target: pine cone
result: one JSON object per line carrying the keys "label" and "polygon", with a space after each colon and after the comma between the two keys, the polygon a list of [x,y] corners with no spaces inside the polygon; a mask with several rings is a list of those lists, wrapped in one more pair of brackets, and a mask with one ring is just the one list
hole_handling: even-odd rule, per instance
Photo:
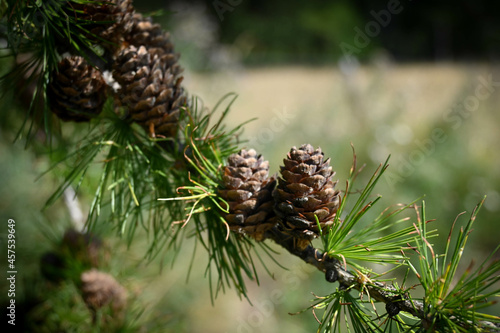
{"label": "pine cone", "polygon": [[58,71],[53,74],[47,90],[51,110],[62,120],[79,122],[88,121],[100,113],[106,100],[106,92],[107,86],[100,71],[88,64],[84,58],[79,56],[72,56],[63,59],[58,65]]}
{"label": "pine cone", "polygon": [[297,246],[301,249],[305,248],[313,238],[318,237],[319,229],[316,220],[316,216],[322,229],[332,224],[340,202],[339,191],[334,189],[336,183],[331,180],[334,173],[329,165],[330,159],[323,161],[324,155],[319,148],[315,150],[311,145],[307,144],[299,148],[293,147],[286,158],[280,172],[282,177],[278,179],[278,187],[272,192],[275,199],[274,211],[281,220],[281,225],[285,232],[297,238]]}
{"label": "pine cone", "polygon": [[[100,3],[87,3],[83,4],[71,2],[67,9],[69,15],[75,16],[82,21],[89,21],[84,26],[89,32],[87,37],[98,42],[108,49],[113,53],[121,48],[124,41],[124,36],[130,33],[131,28],[130,23],[134,14],[134,9],[132,5],[132,0],[107,0]],[[103,39],[110,43],[102,43]]]}
{"label": "pine cone", "polygon": [[86,304],[90,309],[95,310],[99,309],[108,304],[111,304],[113,310],[118,311],[125,307],[127,294],[126,290],[110,275],[94,269],[81,273],[81,288],[82,296]]}
{"label": "pine cone", "polygon": [[180,111],[180,107],[186,104],[186,98],[180,85],[183,77],[179,75],[181,71],[180,67],[173,59],[173,54],[167,53],[162,55],[156,54],[151,54],[145,46],[136,47],[132,45],[122,50],[119,54],[114,65],[113,77],[121,86],[120,92],[121,102],[128,106],[130,118],[144,127],[152,137],[159,135],[166,137],[174,137],[177,130]]}
{"label": "pine cone", "polygon": [[269,162],[264,160],[255,150],[251,149],[247,151],[242,149],[238,154],[231,155],[228,160],[228,166],[224,167],[223,184],[223,189],[219,190],[219,195],[229,203],[229,213],[224,216],[226,221],[229,225],[231,230],[241,234],[246,234],[254,238],[259,241],[264,239],[264,233],[275,225],[273,217],[273,206],[272,191],[276,183],[275,177],[268,177],[269,173]]}

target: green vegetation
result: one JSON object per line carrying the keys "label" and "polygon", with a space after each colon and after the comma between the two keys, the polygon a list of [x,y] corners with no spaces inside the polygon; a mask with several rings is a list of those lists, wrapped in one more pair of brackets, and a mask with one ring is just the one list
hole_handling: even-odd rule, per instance
{"label": "green vegetation", "polygon": [[[0,162],[2,169],[1,218],[16,220],[16,320],[21,330],[84,332],[189,331],[293,331],[415,332],[498,331],[499,266],[496,221],[500,208],[498,157],[494,145],[498,140],[498,83],[491,67],[450,65],[411,66],[342,64],[340,68],[283,68],[206,74],[186,73],[186,81],[171,79],[165,87],[184,94],[179,82],[203,97],[192,96],[177,109],[164,95],[144,96],[158,91],[135,77],[140,73],[146,78],[175,77],[176,59],[167,36],[139,15],[114,27],[125,49],[145,35],[146,48],[126,52],[126,62],[120,63],[114,51],[84,28],[88,24],[111,24],[109,20],[91,21],[85,16],[103,3],[83,1],[54,2],[60,6],[71,4],[79,8],[71,19],[63,19],[64,8],[41,3],[8,1],[7,12],[13,18],[2,29],[7,46],[1,59],[2,83]],[[275,188],[294,187],[293,198],[281,213],[306,231],[316,230],[319,238],[308,244],[275,208],[266,219],[272,225],[257,237],[250,231],[240,232],[228,218],[245,193],[220,194],[227,189],[230,157],[242,148],[254,148],[268,159],[271,173],[296,170],[301,157],[285,156],[290,146],[298,146],[308,141],[332,158],[333,176],[320,150],[307,157],[326,171],[306,175],[309,181],[320,178],[323,185],[299,183],[296,172]],[[47,93],[64,50],[81,56],[98,68],[114,72],[120,66],[140,89],[110,91],[102,110],[79,123],[59,121],[51,111]],[[319,52],[328,56],[345,36],[332,37],[316,19],[339,15],[349,22],[358,20],[345,2],[326,9],[312,6],[299,12],[301,25],[325,38]],[[340,193],[338,206],[328,205],[328,220],[320,220],[322,206],[314,212],[315,221],[307,221],[294,200],[310,205],[329,193],[334,180]],[[250,156],[237,167],[232,182],[245,182]],[[293,192],[265,199],[276,207]],[[269,38],[276,41],[286,34],[287,24],[281,26]],[[174,124],[175,130],[170,138],[157,129]],[[132,62],[142,51],[151,62],[136,64]],[[56,46],[56,35],[70,37],[70,43]],[[136,12],[126,5],[121,13],[110,9],[111,16]],[[164,114],[156,102],[161,97],[169,109]],[[252,177],[252,195],[261,190]],[[20,51],[33,52],[29,58],[18,57]],[[2,230],[2,243],[6,249],[7,233]],[[306,307],[306,314],[287,316]],[[312,39],[302,35],[305,49]],[[162,119],[147,112],[154,107]],[[42,14],[43,25],[33,19]],[[145,26],[143,33],[129,33]],[[9,289],[5,281],[0,284],[2,290]],[[308,303],[311,291],[316,299]],[[5,259],[0,267],[7,271]]]}

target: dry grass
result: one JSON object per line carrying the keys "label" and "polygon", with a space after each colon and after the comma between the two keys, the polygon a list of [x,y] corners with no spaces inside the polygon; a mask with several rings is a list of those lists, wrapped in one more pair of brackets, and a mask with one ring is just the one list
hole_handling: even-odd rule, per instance
{"label": "dry grass", "polygon": [[[484,66],[471,66],[415,64],[399,66],[359,67],[347,76],[335,67],[316,68],[298,67],[286,67],[254,69],[228,73],[217,73],[206,75],[191,73],[186,74],[186,85],[190,91],[200,96],[209,106],[214,104],[224,93],[233,91],[238,93],[239,97],[230,119],[236,124],[247,118],[258,117],[259,121],[246,127],[249,132],[262,126],[268,114],[274,109],[288,108],[295,113],[307,109],[307,118],[333,113],[337,116],[364,113],[365,117],[372,119],[383,116],[395,105],[405,110],[405,114],[414,116],[417,121],[423,120],[448,106],[461,91],[470,74],[488,71]],[[352,110],[353,102],[361,110]]]}
{"label": "dry grass", "polygon": [[[405,125],[401,129],[410,128],[411,133],[417,133],[421,130],[418,124],[427,124],[442,116],[444,111],[461,95],[464,88],[479,73],[489,73],[485,66],[460,66],[449,64],[434,65],[424,64],[397,66],[389,65],[353,68],[349,74],[343,73],[336,67],[315,68],[295,67],[263,68],[205,75],[190,73],[186,74],[186,85],[190,91],[200,96],[207,106],[213,106],[226,92],[235,92],[239,95],[228,121],[233,126],[254,117],[259,118],[246,126],[244,138],[263,137],[256,145],[265,155],[279,150],[283,155],[291,146],[307,142],[323,146],[343,138],[356,143],[360,131],[364,132],[367,126],[375,132],[390,117],[394,123]],[[273,131],[273,138],[280,142],[273,142],[271,148],[263,130],[272,127],[271,121],[276,112],[283,112],[284,109],[289,116],[290,122],[283,130]],[[280,139],[291,136],[292,140],[283,143]],[[293,129],[293,135],[285,133]]]}

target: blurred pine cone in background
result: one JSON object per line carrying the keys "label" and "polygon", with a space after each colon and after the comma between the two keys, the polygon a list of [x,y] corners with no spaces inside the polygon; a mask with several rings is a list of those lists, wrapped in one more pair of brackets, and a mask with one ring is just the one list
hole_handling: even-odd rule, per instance
{"label": "blurred pine cone in background", "polygon": [[50,108],[61,120],[68,121],[82,122],[87,121],[99,115],[106,100],[106,95],[107,85],[102,76],[101,72],[92,66],[81,56],[73,56],[65,58],[59,62],[57,72],[52,73],[47,92]]}
{"label": "blurred pine cone in background", "polygon": [[304,144],[299,148],[293,147],[283,161],[285,165],[280,167],[281,176],[278,180],[278,185],[273,194],[275,201],[274,211],[280,219],[281,226],[285,232],[296,238],[299,250],[307,247],[312,239],[319,236],[320,230],[326,231],[326,227],[332,224],[340,203],[339,191],[334,189],[336,184],[331,180],[334,174],[329,163],[331,159],[324,160],[324,155],[319,147],[316,151],[310,144]]}
{"label": "blurred pine cone in background", "polygon": [[99,267],[107,260],[106,256],[107,256],[103,242],[99,237],[90,233],[85,233],[77,231],[73,229],[68,229],[64,234],[60,247],[62,252],[73,260],[80,262],[83,267]]}
{"label": "blurred pine cone in background", "polygon": [[275,219],[273,219],[273,206],[272,191],[276,183],[275,177],[269,177],[269,162],[265,160],[252,149],[248,150],[242,150],[237,154],[231,155],[228,159],[228,164],[224,169],[222,178],[223,186],[219,191],[220,196],[228,202],[229,206],[229,213],[224,216],[232,231],[242,234],[248,235],[259,241],[264,239],[264,233],[276,224]]}
{"label": "blurred pine cone in background", "polygon": [[41,258],[41,270],[42,274],[47,280],[57,283],[67,279],[78,279],[83,270],[87,270],[93,268],[105,266],[109,258],[109,252],[102,240],[98,236],[88,233],[79,232],[73,229],[66,230],[60,243],[51,251],[44,254]]}
{"label": "blurred pine cone in background", "polygon": [[118,283],[112,275],[93,269],[92,270],[86,271],[81,274],[81,291],[84,301],[89,308],[95,311],[109,304],[110,304],[113,311],[118,312],[123,309],[126,305],[127,292],[126,292],[125,288]]}

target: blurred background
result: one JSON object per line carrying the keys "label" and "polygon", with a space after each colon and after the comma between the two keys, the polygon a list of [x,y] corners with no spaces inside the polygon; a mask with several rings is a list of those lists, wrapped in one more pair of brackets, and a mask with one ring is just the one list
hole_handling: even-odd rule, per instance
{"label": "blurred background", "polygon": [[[444,240],[456,216],[463,211],[470,212],[483,197],[487,198],[477,220],[463,264],[486,257],[499,243],[500,183],[500,66],[500,3],[496,1],[441,1],[437,3],[407,0],[369,1],[247,1],[239,0],[181,1],[143,0],[134,4],[138,10],[155,15],[154,20],[170,31],[185,71],[184,87],[211,109],[227,92],[239,94],[228,120],[229,128],[256,117],[244,128],[242,147],[254,148],[270,161],[273,174],[291,147],[307,143],[321,147],[334,166],[339,189],[343,189],[352,161],[351,142],[355,149],[359,165],[367,164],[357,186],[362,187],[377,167],[390,155],[390,166],[375,191],[383,197],[377,212],[388,206],[424,198],[427,208],[427,216]],[[249,282],[250,302],[239,299],[233,291],[228,291],[211,304],[206,280],[203,274],[206,261],[201,252],[189,280],[185,283],[189,262],[178,260],[173,269],[140,261],[145,246],[139,242],[128,248],[118,240],[112,245],[124,253],[115,264],[118,273],[125,266],[129,275],[125,280],[148,305],[143,315],[168,323],[168,330],[184,332],[314,332],[318,326],[311,313],[289,315],[307,307],[314,295],[324,295],[332,291],[321,274],[284,252],[276,258],[288,271],[268,262],[273,278],[260,269],[260,286]],[[22,140],[13,143],[13,131],[3,127],[1,131],[0,158],[1,171],[0,205],[3,222],[12,217],[18,221],[19,269],[26,280],[39,271],[38,256],[50,246],[45,239],[61,234],[70,217],[63,202],[42,212],[43,205],[58,184],[55,179],[40,176],[52,162],[48,156],[24,149]],[[81,197],[82,212],[89,208],[91,192]],[[2,105],[3,119],[19,105]],[[30,288],[19,279],[21,293]],[[465,215],[458,222],[466,223]]]}

